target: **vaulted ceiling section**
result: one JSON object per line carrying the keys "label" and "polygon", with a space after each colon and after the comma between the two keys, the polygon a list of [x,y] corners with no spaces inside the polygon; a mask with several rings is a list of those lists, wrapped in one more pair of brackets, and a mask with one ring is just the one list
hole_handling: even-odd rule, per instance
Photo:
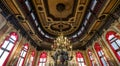
{"label": "vaulted ceiling section", "polygon": [[2,0],[2,1],[8,8],[11,13],[16,17],[19,22],[19,25],[21,25],[30,37],[33,41],[34,40],[39,47],[44,47],[44,49],[50,49],[50,47],[53,43],[53,41],[61,32],[70,39],[74,49],[77,49],[81,47],[84,48],[89,41],[92,40],[92,39],[97,31],[100,31],[100,28],[106,23],[105,21],[110,14],[113,13],[113,12],[120,2],[120,0]]}

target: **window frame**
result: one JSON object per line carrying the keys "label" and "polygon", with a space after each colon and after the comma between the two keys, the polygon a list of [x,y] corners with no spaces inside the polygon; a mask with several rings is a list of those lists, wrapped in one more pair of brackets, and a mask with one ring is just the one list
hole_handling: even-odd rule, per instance
{"label": "window frame", "polygon": [[[118,59],[119,62],[120,62],[120,56],[116,53],[120,51],[120,45],[119,47],[118,50],[115,50],[115,48],[112,45],[113,42],[115,42],[117,45],[118,46],[117,42],[115,41],[120,40],[120,36],[119,35],[116,35],[116,32],[113,31],[109,31],[106,33],[106,37],[105,37],[108,44],[112,50],[116,58]],[[114,38],[111,39],[111,40],[109,40],[110,35],[114,35]],[[112,41],[114,39],[114,41]],[[115,38],[115,39],[114,38]],[[112,42],[111,41],[112,41]]]}
{"label": "window frame", "polygon": [[[0,57],[4,57],[3,56],[3,54],[6,52],[8,52],[8,54],[5,60],[1,60],[5,62],[1,63],[2,66],[6,66],[6,64],[15,46],[17,41],[18,41],[18,34],[15,32],[11,32],[8,37],[7,35],[6,37],[0,46],[0,49],[4,51],[2,52]],[[9,44],[13,44],[12,48],[10,50],[6,49],[11,45]],[[2,46],[4,46],[6,41],[8,41],[8,42],[5,48]],[[16,39],[15,40],[11,37],[14,36]],[[11,42],[11,40],[12,40],[12,41]],[[15,42],[12,42],[13,41]],[[0,59],[1,59],[2,58],[0,58]]]}
{"label": "window frame", "polygon": [[[103,58],[104,58],[104,59],[107,64],[106,65],[108,64],[109,66],[109,63],[104,53],[104,52],[99,44],[99,43],[96,42],[94,46],[94,48],[100,61],[101,65],[104,66],[104,64],[102,60],[100,59]],[[99,51],[100,53],[100,54],[98,53]],[[101,56],[99,55],[101,54]],[[101,52],[102,52],[103,53],[101,53]]]}
{"label": "window frame", "polygon": [[[26,58],[29,47],[28,43],[24,44],[24,46],[22,48],[17,61],[16,66],[20,66],[17,64],[20,64],[22,62],[18,60],[22,60],[23,58],[22,65],[23,66],[24,64],[25,58]],[[23,56],[20,55],[23,55],[24,51],[25,52],[27,53]],[[26,49],[26,47],[27,47],[27,48]]]}
{"label": "window frame", "polygon": [[[41,66],[39,64],[43,63],[42,64],[42,66],[43,66],[44,63],[45,65],[46,66],[47,58],[47,52],[43,52],[41,53],[40,54],[39,61],[38,62],[38,66]],[[46,62],[41,62],[40,60],[42,57],[42,61],[43,61],[44,58],[46,60],[44,61]],[[45,56],[42,55],[45,54]]]}
{"label": "window frame", "polygon": [[[78,66],[79,66],[80,63],[80,66],[82,66],[86,65],[85,62],[84,58],[82,53],[78,51],[77,53],[76,51],[76,59]],[[78,57],[80,59],[84,59],[82,61],[80,61],[82,60],[78,61]],[[85,65],[82,65],[83,64]]]}
{"label": "window frame", "polygon": [[[34,66],[34,61],[35,57],[35,53],[34,49],[31,53],[29,61],[29,63],[32,63],[31,66]],[[31,60],[32,56],[33,58],[31,62]]]}
{"label": "window frame", "polygon": [[[89,49],[88,48],[87,53],[88,54],[90,61],[90,66],[94,66],[95,65],[94,61],[95,61],[93,54],[93,52]],[[92,55],[89,53],[90,51],[92,54]],[[93,59],[91,59],[92,56]]]}

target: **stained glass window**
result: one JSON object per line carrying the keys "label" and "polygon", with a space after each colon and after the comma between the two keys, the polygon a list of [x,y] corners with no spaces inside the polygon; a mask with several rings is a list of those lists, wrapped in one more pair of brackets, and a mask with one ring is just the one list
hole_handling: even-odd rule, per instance
{"label": "stained glass window", "polygon": [[117,33],[113,31],[109,31],[108,33],[107,31],[106,38],[106,39],[108,43],[113,51],[115,55],[119,61],[120,63],[120,40],[118,35],[115,34]]}
{"label": "stained glass window", "polygon": [[81,52],[76,52],[76,59],[78,63],[78,66],[85,66],[85,62],[83,56]]}
{"label": "stained glass window", "polygon": [[109,63],[108,63],[104,53],[101,47],[98,43],[95,43],[94,47],[98,56],[100,61],[102,65],[103,66],[109,66]]}
{"label": "stained glass window", "polygon": [[0,66],[7,66],[4,64],[6,64],[9,57],[15,45],[17,40],[18,40],[18,36],[17,33],[13,32],[11,32],[9,36],[7,36],[5,40],[3,42],[0,47]]}
{"label": "stained glass window", "polygon": [[38,66],[45,66],[46,65],[47,57],[47,53],[46,52],[42,52],[40,55],[40,57],[39,61]]}
{"label": "stained glass window", "polygon": [[24,45],[20,53],[20,55],[18,59],[17,66],[23,66],[25,59],[28,49],[28,44],[24,44]]}

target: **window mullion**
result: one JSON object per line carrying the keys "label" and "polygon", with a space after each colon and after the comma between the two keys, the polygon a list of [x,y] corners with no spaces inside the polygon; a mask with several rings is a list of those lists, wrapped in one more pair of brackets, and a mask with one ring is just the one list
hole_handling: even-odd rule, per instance
{"label": "window mullion", "polygon": [[114,37],[109,41],[112,43],[116,41],[118,39]]}
{"label": "window mullion", "polygon": [[25,49],[23,49],[22,58],[24,53],[25,51],[27,53]]}
{"label": "window mullion", "polygon": [[21,57],[17,64],[18,65],[19,65],[22,58]]}
{"label": "window mullion", "polygon": [[8,45],[9,47],[10,42],[9,40],[9,42],[5,48],[5,50],[9,52],[11,50],[7,50]]}
{"label": "window mullion", "polygon": [[9,44],[10,44],[10,40],[5,48],[2,47],[1,49],[6,50]]}
{"label": "window mullion", "polygon": [[5,48],[1,47],[1,48],[3,51],[1,55],[0,54],[0,59],[6,50],[8,52],[10,51],[6,49],[8,46],[10,42],[9,42]]}
{"label": "window mullion", "polygon": [[23,58],[24,52],[26,52],[28,51],[24,48],[22,48],[22,50],[20,54],[20,59],[17,64],[19,65],[22,59],[26,58],[24,56]]}
{"label": "window mullion", "polygon": [[102,56],[101,55],[101,59],[102,57],[105,62],[107,65],[107,61],[104,54],[102,54],[102,52],[104,51],[101,52]]}
{"label": "window mullion", "polygon": [[19,65],[21,61],[21,59],[25,59],[23,58],[25,57],[21,56],[22,54],[23,56],[24,51],[23,50],[25,49],[22,49],[21,53],[20,53],[20,59],[17,64]]}
{"label": "window mullion", "polygon": [[44,61],[43,63],[43,57],[42,60],[42,66],[43,66]]}
{"label": "window mullion", "polygon": [[15,40],[14,39],[10,37],[10,40],[11,38],[14,42]]}
{"label": "window mullion", "polygon": [[120,48],[120,47],[116,41],[115,40],[116,45]]}
{"label": "window mullion", "polygon": [[9,38],[9,41],[14,44],[15,40],[11,38]]}
{"label": "window mullion", "polygon": [[9,52],[10,51],[5,48],[1,48],[3,51],[4,49],[4,53],[5,51]]}

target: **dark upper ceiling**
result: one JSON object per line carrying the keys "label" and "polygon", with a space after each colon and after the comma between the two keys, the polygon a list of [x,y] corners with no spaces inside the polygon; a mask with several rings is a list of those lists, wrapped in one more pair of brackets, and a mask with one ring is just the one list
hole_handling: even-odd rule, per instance
{"label": "dark upper ceiling", "polygon": [[95,32],[100,30],[101,26],[102,26],[106,23],[104,21],[109,15],[109,14],[113,12],[120,2],[120,0],[2,0],[2,1],[7,7],[10,11],[19,21],[19,23],[24,29],[31,38],[31,39],[35,41],[38,46],[43,47],[45,48],[43,49],[50,49],[51,44],[53,44],[53,41],[61,32],[70,39],[74,49],[78,49],[78,47],[82,47],[86,45],[89,40],[93,40],[91,39],[95,34]]}

